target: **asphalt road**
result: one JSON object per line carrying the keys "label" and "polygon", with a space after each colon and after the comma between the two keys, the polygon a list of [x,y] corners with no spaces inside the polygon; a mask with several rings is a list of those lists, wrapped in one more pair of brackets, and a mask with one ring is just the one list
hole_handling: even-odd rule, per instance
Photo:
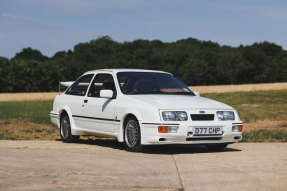
{"label": "asphalt road", "polygon": [[214,190],[222,191],[253,190],[287,190],[287,143],[242,143],[230,145],[222,152],[209,152],[205,147],[178,146],[150,147],[142,153],[129,153],[122,149],[121,145],[111,140],[98,140],[96,141],[83,141],[76,143],[63,143],[59,141],[0,141],[0,190],[6,191],[15,190],[46,190],[121,190],[125,191],[134,190]]}

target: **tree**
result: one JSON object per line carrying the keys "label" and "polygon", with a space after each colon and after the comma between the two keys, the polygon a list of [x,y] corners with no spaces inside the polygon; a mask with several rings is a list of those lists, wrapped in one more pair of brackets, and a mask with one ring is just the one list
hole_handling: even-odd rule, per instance
{"label": "tree", "polygon": [[33,49],[29,47],[27,48],[23,48],[21,52],[17,53],[16,54],[14,58],[14,59],[23,60],[32,60],[41,61],[45,61],[49,59],[47,56],[42,55],[42,54],[39,50]]}
{"label": "tree", "polygon": [[159,40],[151,40],[153,41],[139,39],[131,42],[117,42],[113,40],[108,36],[103,36],[86,43],[80,43],[74,46],[73,50],[64,51],[60,51],[50,58],[44,55],[38,50],[29,47],[16,54],[14,58],[10,59],[0,57],[0,92],[39,91],[53,91],[57,90],[59,81],[74,80],[86,71],[91,70],[105,68],[139,68],[159,70],[163,70],[172,73],[188,85],[234,84],[247,83],[256,83],[282,81],[287,81],[287,52],[280,46],[270,42],[255,43],[249,46],[240,46],[236,48],[228,46],[221,46],[217,43],[209,41],[201,41],[193,38],[189,38],[167,43]]}

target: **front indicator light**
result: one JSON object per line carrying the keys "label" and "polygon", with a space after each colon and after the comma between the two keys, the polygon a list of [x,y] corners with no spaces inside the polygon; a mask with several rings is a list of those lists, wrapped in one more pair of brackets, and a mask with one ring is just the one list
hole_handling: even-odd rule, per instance
{"label": "front indicator light", "polygon": [[158,126],[158,132],[161,133],[168,133],[168,127],[166,126]]}
{"label": "front indicator light", "polygon": [[239,125],[239,126],[238,128],[241,133],[243,130],[243,125]]}
{"label": "front indicator light", "polygon": [[243,130],[243,125],[235,125],[233,126],[232,127],[232,131],[235,132],[242,132]]}
{"label": "front indicator light", "polygon": [[177,133],[178,127],[179,126],[158,126],[158,133]]}

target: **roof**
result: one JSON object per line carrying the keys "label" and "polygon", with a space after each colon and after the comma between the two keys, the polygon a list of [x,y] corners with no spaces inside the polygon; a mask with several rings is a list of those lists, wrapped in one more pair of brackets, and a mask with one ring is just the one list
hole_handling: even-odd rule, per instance
{"label": "roof", "polygon": [[110,69],[103,69],[93,70],[85,72],[85,74],[91,73],[102,72],[110,72],[114,73],[123,72],[154,72],[165,73],[169,73],[167,72],[155,70],[139,69],[123,68],[112,68]]}

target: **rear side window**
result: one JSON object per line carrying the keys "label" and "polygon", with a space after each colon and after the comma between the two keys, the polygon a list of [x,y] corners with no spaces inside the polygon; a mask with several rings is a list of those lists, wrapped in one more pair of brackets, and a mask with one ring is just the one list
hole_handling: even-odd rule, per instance
{"label": "rear side window", "polygon": [[100,97],[100,90],[111,90],[115,93],[113,94],[116,95],[116,90],[113,77],[111,74],[107,74],[101,73],[103,74],[97,74],[94,79],[90,87],[88,95],[90,97]]}
{"label": "rear side window", "polygon": [[88,74],[86,75],[85,75],[79,78],[66,92],[66,94],[79,96],[83,96],[85,95],[91,80],[92,79],[94,74]]}

